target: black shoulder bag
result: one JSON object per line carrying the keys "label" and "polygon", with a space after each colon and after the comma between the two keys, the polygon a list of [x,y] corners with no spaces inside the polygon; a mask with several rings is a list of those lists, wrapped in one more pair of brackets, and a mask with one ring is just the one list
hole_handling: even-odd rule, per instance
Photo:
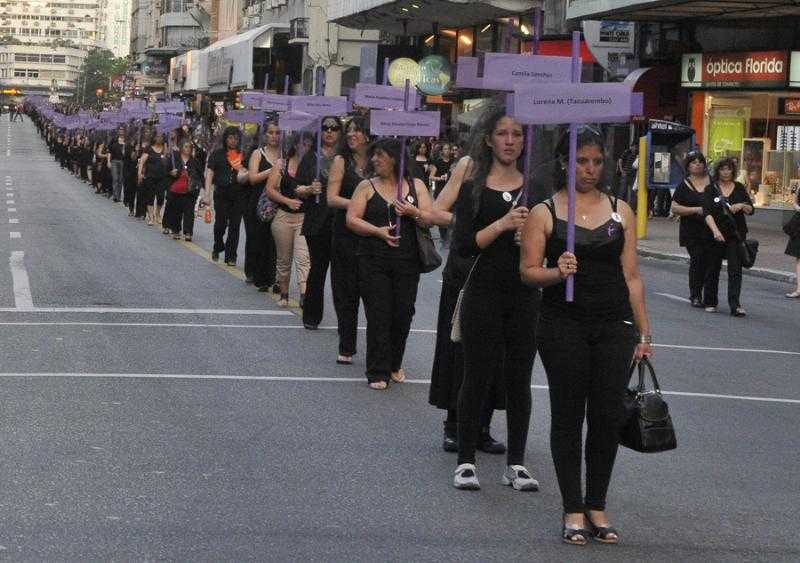
{"label": "black shoulder bag", "polygon": [[[716,184],[714,184],[720,199],[720,212],[715,220],[724,221],[738,242],[737,246],[737,250],[740,261],[743,268],[749,269],[754,266],[759,248],[759,241],[755,239],[743,239],[739,233],[734,216],[730,210],[730,205],[727,200],[723,195],[720,187]],[[722,229],[722,225],[717,226]],[[727,232],[723,231],[724,235]]]}
{"label": "black shoulder bag", "polygon": [[[620,435],[620,444],[630,449],[644,453],[654,453],[672,450],[677,447],[676,436],[667,404],[663,397],[652,364],[645,358],[637,362],[634,362],[630,370],[631,375],[638,368],[638,385],[634,388],[627,389],[625,400],[626,421],[623,426]],[[645,367],[649,372],[653,385],[653,390],[647,391],[645,385]]]}
{"label": "black shoulder bag", "polygon": [[[415,228],[417,243],[420,268],[421,273],[428,273],[433,271],[440,267],[443,261],[436,249],[429,228],[419,226],[415,221]],[[417,206],[419,201],[415,185],[414,179],[411,178],[409,188],[409,193],[413,193]]]}

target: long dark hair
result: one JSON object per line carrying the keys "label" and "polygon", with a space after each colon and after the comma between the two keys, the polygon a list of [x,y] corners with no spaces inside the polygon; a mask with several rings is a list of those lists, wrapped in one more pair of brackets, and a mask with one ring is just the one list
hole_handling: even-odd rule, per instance
{"label": "long dark hair", "polygon": [[[372,162],[373,155],[379,150],[385,153],[395,160],[395,175],[399,178],[401,156],[403,149],[403,145],[399,139],[388,137],[382,137],[372,143],[368,150],[368,158],[367,173],[370,177],[375,175],[375,171]],[[413,159],[406,150],[402,173],[403,177],[409,184],[410,189],[413,184],[413,175],[410,163]]]}
{"label": "long dark hair", "polygon": [[[594,126],[588,125],[584,125],[578,127],[577,144],[577,151],[586,146],[596,146],[600,151],[604,158],[604,166],[603,175],[600,180],[601,184],[598,188],[601,191],[607,191],[607,179],[606,175],[608,168],[605,164],[606,151],[605,148],[605,140],[600,129]],[[565,128],[560,137],[555,150],[554,190],[558,190],[563,189],[567,183],[569,161],[569,128]]]}
{"label": "long dark hair", "polygon": [[346,140],[347,132],[351,125],[355,125],[356,129],[364,134],[367,140],[368,146],[371,141],[371,137],[369,131],[369,121],[365,116],[359,115],[355,115],[347,122],[345,127],[343,130],[341,148],[339,154],[344,159],[346,164],[351,165],[354,163],[354,153],[350,148]]}
{"label": "long dark hair", "polygon": [[480,117],[471,132],[469,155],[471,162],[465,177],[470,177],[472,182],[473,218],[478,213],[481,194],[494,161],[493,148],[487,144],[486,139],[492,135],[499,121],[508,115],[502,98],[495,98],[486,103]]}

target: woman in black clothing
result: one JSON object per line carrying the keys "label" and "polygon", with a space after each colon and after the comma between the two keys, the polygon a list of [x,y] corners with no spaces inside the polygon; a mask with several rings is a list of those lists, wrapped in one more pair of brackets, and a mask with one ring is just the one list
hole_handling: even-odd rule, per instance
{"label": "woman in black clothing", "polygon": [[[375,176],[360,183],[352,197],[346,216],[348,228],[362,237],[357,249],[360,292],[364,300],[367,320],[367,351],[366,374],[370,388],[378,390],[386,389],[391,381],[399,384],[406,380],[402,364],[406,343],[414,313],[420,270],[415,222],[421,219],[420,211],[429,211],[431,206],[430,197],[423,183],[412,177],[408,168],[401,170],[400,165],[402,146],[398,140],[389,138],[376,141],[369,149],[370,167]],[[399,177],[402,177],[401,198],[397,197]],[[399,218],[400,222],[399,235],[395,228]]]}
{"label": "woman in black clothing", "polygon": [[703,203],[704,193],[711,181],[709,176],[705,157],[698,149],[688,152],[685,162],[686,177],[676,190],[672,200],[671,212],[680,217],[679,238],[680,246],[685,247],[690,257],[689,273],[690,302],[692,307],[700,308],[704,307],[704,287],[711,279],[709,265],[709,258],[714,243],[712,233],[704,221]]}
{"label": "woman in black clothing", "polygon": [[[562,539],[567,543],[583,545],[592,534],[603,543],[616,543],[619,535],[610,525],[605,512],[607,491],[617,451],[619,430],[624,418],[623,398],[628,381],[631,359],[650,355],[651,332],[644,299],[644,289],[637,265],[635,216],[627,204],[601,191],[604,165],[604,146],[601,134],[589,127],[578,133],[576,168],[576,229],[574,254],[566,251],[568,197],[564,188],[547,201],[535,207],[523,231],[521,273],[524,283],[544,288],[538,334],[538,349],[548,378],[551,407],[551,449],[563,503]],[[557,156],[562,166],[557,184],[563,187],[569,142],[566,134],[557,148]],[[582,437],[584,418],[587,422],[585,496],[581,485]],[[574,301],[566,302],[565,279],[574,275]]]}
{"label": "woman in black clothing", "polygon": [[727,259],[728,289],[728,301],[731,315],[737,317],[746,317],[746,310],[741,307],[740,299],[742,280],[742,266],[739,254],[739,242],[745,240],[748,231],[745,215],[751,215],[755,212],[752,202],[744,185],[734,180],[736,176],[736,164],[732,158],[724,158],[715,165],[714,183],[705,191],[703,204],[706,223],[711,230],[715,241],[709,261],[710,276],[705,303],[707,312],[716,312],[718,303],[718,293],[719,279],[723,258]]}
{"label": "woman in black clothing", "polygon": [[266,292],[276,283],[276,249],[270,226],[257,217],[256,213],[259,200],[266,189],[266,184],[273,166],[282,166],[280,145],[281,133],[276,121],[271,121],[266,124],[263,139],[263,146],[251,153],[248,169],[248,175],[251,186],[250,200],[245,218],[246,240],[245,271],[259,291]]}
{"label": "woman in black clothing", "polygon": [[412,163],[412,171],[413,177],[422,180],[425,185],[428,185],[431,168],[431,163],[429,159],[430,151],[429,145],[423,140],[416,142],[413,148],[414,159]]}
{"label": "woman in black clothing", "polygon": [[186,139],[181,142],[179,151],[173,151],[170,160],[171,169],[170,173],[171,183],[166,198],[165,220],[169,229],[171,230],[173,239],[178,240],[182,233],[186,241],[192,241],[195,216],[194,207],[200,190],[203,185],[203,179],[204,161],[203,154],[195,154],[195,147],[190,139]]}
{"label": "woman in black clothing", "polygon": [[[795,258],[796,285],[796,289],[789,293],[785,294],[787,298],[794,299],[800,298],[800,233],[796,233],[790,236],[790,237],[785,250],[785,254],[794,258]],[[794,196],[794,201],[793,205],[795,210],[795,216],[800,212],[800,190],[797,190]]]}
{"label": "woman in black clothing", "polygon": [[[430,167],[429,172],[430,183],[434,198],[437,198],[449,180],[453,163],[452,156],[452,148],[450,143],[445,142],[441,147],[439,156]],[[446,244],[448,236],[447,226],[439,226],[440,237],[442,246]]]}
{"label": "woman in black clothing", "polygon": [[346,213],[356,187],[366,176],[366,170],[368,165],[369,129],[366,119],[361,116],[355,116],[349,122],[346,129],[345,142],[341,154],[334,158],[330,171],[326,197],[328,206],[335,209],[333,224],[333,232],[331,262],[331,281],[334,306],[337,316],[339,343],[337,363],[350,365],[357,350],[357,330],[359,303],[360,297],[356,254],[359,237],[346,227]]}
{"label": "woman in black clothing", "polygon": [[[443,449],[447,452],[458,452],[457,433],[457,411],[458,397],[463,377],[463,353],[461,344],[452,342],[450,334],[452,320],[458,296],[475,259],[461,256],[455,249],[451,248],[442,275],[442,285],[438,313],[436,341],[429,394],[429,404],[448,411],[444,424]],[[466,177],[472,166],[471,157],[467,156],[454,165],[450,178],[435,200],[430,218],[424,219],[431,224],[449,226],[453,221],[452,209],[456,202]],[[500,377],[495,377],[492,389],[484,401],[480,417],[481,432],[477,448],[487,453],[502,454],[506,451],[505,445],[494,440],[490,433],[490,424],[494,409],[505,409],[505,394]]]}
{"label": "woman in black clothing", "polygon": [[539,303],[539,291],[522,285],[519,273],[519,248],[515,237],[528,215],[527,205],[517,205],[525,179],[516,166],[523,149],[523,127],[506,114],[503,106],[491,107],[486,110],[479,128],[483,142],[473,153],[474,169],[471,178],[462,188],[457,201],[454,240],[455,249],[462,257],[478,257],[465,284],[460,319],[464,364],[464,374],[458,402],[458,462],[453,483],[456,488],[471,490],[480,489],[476,473],[475,453],[480,427],[480,412],[497,374],[502,374],[506,390],[508,433],[507,467],[502,477],[502,483],[521,491],[538,491],[538,483],[523,465],[531,411],[531,378],[535,352],[535,332]]}
{"label": "woman in black clothing", "polygon": [[137,183],[138,148],[132,141],[125,144],[125,150],[123,156],[123,174],[124,178],[123,185],[123,201],[129,212],[129,216],[133,217],[135,214]]}
{"label": "woman in black clothing", "polygon": [[[306,211],[301,232],[306,239],[309,251],[310,263],[303,313],[303,324],[306,329],[315,330],[322,320],[324,312],[324,297],[325,281],[331,260],[332,228],[333,214],[327,203],[326,191],[331,165],[338,152],[342,126],[337,117],[324,117],[321,126],[320,178],[313,178],[311,185],[313,195],[308,198],[308,207]],[[311,169],[316,173],[316,153],[309,151]]]}
{"label": "woman in black clothing", "polygon": [[156,133],[151,146],[144,152],[139,163],[138,178],[143,187],[143,202],[147,210],[147,225],[153,225],[157,220],[155,203],[159,208],[163,203],[166,190],[170,182],[169,173],[171,163],[168,163],[170,156],[165,144],[165,137],[163,133]]}

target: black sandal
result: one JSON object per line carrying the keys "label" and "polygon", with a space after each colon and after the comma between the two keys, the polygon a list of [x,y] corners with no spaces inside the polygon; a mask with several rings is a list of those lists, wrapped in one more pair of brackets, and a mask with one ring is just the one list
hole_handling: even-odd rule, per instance
{"label": "black sandal", "polygon": [[619,541],[619,535],[615,528],[611,527],[599,527],[594,525],[588,513],[587,512],[586,518],[593,538],[600,543],[607,544],[617,544]]}
{"label": "black sandal", "polygon": [[562,542],[572,545],[577,545],[582,546],[588,544],[588,538],[592,536],[592,532],[583,528],[568,528],[565,522],[565,517],[562,516]]}

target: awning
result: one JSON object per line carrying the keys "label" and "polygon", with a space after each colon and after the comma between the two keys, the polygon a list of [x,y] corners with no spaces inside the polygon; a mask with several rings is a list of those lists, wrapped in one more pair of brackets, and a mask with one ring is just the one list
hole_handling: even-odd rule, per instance
{"label": "awning", "polygon": [[431,34],[433,21],[441,28],[455,28],[471,26],[502,18],[525,13],[542,4],[539,0],[341,0],[328,4],[329,21],[355,29],[376,29],[397,35],[414,35]]}
{"label": "awning", "polygon": [[273,38],[276,33],[289,33],[289,24],[269,23],[243,32],[216,42],[204,49],[208,61],[206,79],[210,93],[220,93],[239,88],[253,88],[253,48],[271,48],[273,44]]}
{"label": "awning", "polygon": [[680,21],[738,20],[757,18],[774,18],[800,16],[800,5],[794,0],[568,0],[567,19],[611,19],[633,21]]}

